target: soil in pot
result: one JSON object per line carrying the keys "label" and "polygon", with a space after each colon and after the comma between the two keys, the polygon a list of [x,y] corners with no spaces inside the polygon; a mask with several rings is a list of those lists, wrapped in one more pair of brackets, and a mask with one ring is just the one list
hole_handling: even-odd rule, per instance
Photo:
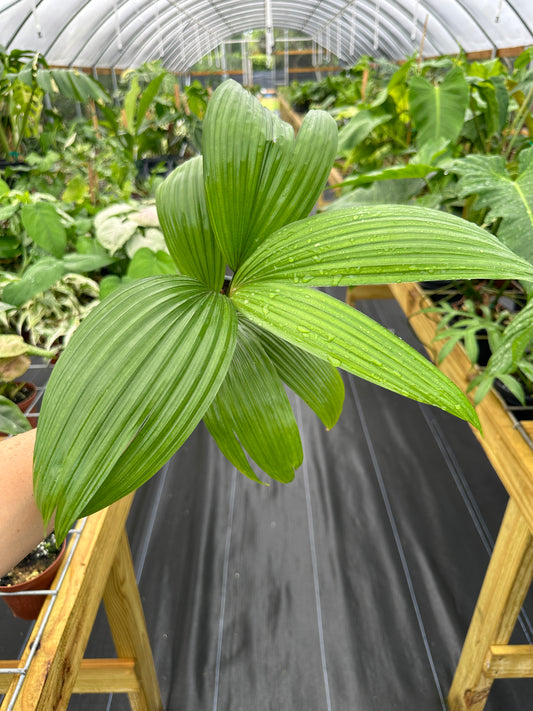
{"label": "soil in pot", "polygon": [[[45,539],[27,556],[10,571],[0,579],[0,591],[4,593],[11,593],[35,590],[44,590],[49,589],[56,574],[64,554],[66,543],[57,549],[53,532]],[[45,600],[45,595],[8,595],[2,596],[16,617],[29,620],[37,618]]]}

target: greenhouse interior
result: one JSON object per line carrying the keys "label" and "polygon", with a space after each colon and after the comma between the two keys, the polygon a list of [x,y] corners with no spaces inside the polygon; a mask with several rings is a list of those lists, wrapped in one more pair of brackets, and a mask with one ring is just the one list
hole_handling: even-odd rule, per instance
{"label": "greenhouse interior", "polygon": [[526,711],[533,708],[533,227],[533,4],[526,0],[0,0],[0,711],[400,711]]}

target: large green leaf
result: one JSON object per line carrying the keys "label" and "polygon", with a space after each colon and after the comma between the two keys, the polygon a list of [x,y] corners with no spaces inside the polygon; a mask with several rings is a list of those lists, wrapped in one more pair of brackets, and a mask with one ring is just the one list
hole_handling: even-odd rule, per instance
{"label": "large green leaf", "polygon": [[136,251],[128,266],[127,272],[127,276],[133,279],[137,279],[164,274],[176,274],[176,268],[175,264],[167,252],[161,251],[155,252],[145,246]]}
{"label": "large green leaf", "polygon": [[16,435],[28,430],[31,429],[30,423],[16,404],[4,396],[0,395],[0,433]]}
{"label": "large green leaf", "polygon": [[505,244],[532,263],[533,263],[533,147],[519,153],[519,175],[514,181],[506,170],[505,159],[501,156],[471,155],[455,163],[454,170],[461,176],[458,185],[458,194],[462,197],[474,194],[478,195],[477,208],[488,207],[487,220],[492,221],[502,218],[498,231],[498,236]]}
{"label": "large green leaf", "polygon": [[423,77],[419,76],[412,77],[409,84],[409,103],[412,116],[417,132],[417,146],[432,143],[437,144],[443,139],[453,142],[458,136],[463,125],[469,98],[469,88],[461,67],[456,67],[448,73],[440,84],[435,85]]}
{"label": "large green leaf", "polygon": [[394,179],[383,179],[379,177],[370,186],[358,187],[351,191],[346,193],[328,205],[327,211],[339,210],[364,205],[405,204],[412,202],[413,197],[421,192],[426,185],[426,181],[415,178],[404,178],[400,175],[395,175]]}
{"label": "large green leaf", "polygon": [[34,483],[36,499],[46,521],[56,509],[56,532],[61,539],[75,518],[98,510],[138,487],[158,470],[182,444],[200,420],[218,391],[231,361],[236,338],[237,320],[235,310],[227,297],[208,290],[196,280],[179,276],[161,276],[142,280],[112,294],[84,320],[53,370],[43,401],[35,450]]}
{"label": "large green leaf", "polygon": [[207,212],[203,180],[203,157],[195,157],[174,170],[158,187],[156,195],[157,212],[169,251],[181,273],[196,278],[217,291],[221,289],[224,278],[224,260],[215,240]]}
{"label": "large green leaf", "polygon": [[214,412],[209,411],[205,423],[226,456],[244,473],[249,475],[249,467],[241,468],[242,456],[237,450],[237,457],[233,453],[238,441],[262,470],[272,478],[284,482],[293,481],[295,469],[302,463],[303,453],[297,424],[284,388],[278,373],[262,347],[260,341],[253,331],[240,326],[238,338],[232,362],[225,379],[214,401]]}
{"label": "large green leaf", "polygon": [[[95,100],[104,102],[109,101],[109,96],[98,82],[91,77],[77,70],[69,69],[55,69],[39,68],[35,73],[35,80],[38,86],[46,93],[52,94],[58,91],[63,95],[73,100],[85,103],[90,98]],[[26,75],[28,84],[32,85],[33,80],[31,72]]]}
{"label": "large green leaf", "polygon": [[275,367],[282,380],[298,395],[302,398],[313,411],[317,414],[328,429],[335,425],[342,411],[344,396],[344,385],[342,379],[336,369],[326,361],[313,355],[249,321],[243,319],[241,322],[244,328],[253,329],[258,337],[265,351]]}
{"label": "large green leaf", "polygon": [[33,242],[57,258],[61,258],[64,253],[66,248],[67,238],[66,231],[54,206],[50,203],[44,202],[27,204],[22,207],[20,212],[23,226]]}
{"label": "large green leaf", "polygon": [[62,260],[59,260],[52,257],[46,257],[31,265],[30,265],[19,280],[9,282],[4,288],[2,294],[2,300],[14,306],[21,306],[38,294],[43,292],[50,288],[61,279],[65,272],[65,266]]}
{"label": "large green leaf", "polygon": [[239,310],[255,323],[317,356],[325,359],[335,367],[340,367],[358,376],[405,396],[437,406],[478,426],[479,422],[473,407],[459,389],[429,361],[392,333],[357,310],[320,291],[297,285],[281,284],[273,282],[239,287],[231,297]]}
{"label": "large green leaf", "polygon": [[230,79],[219,87],[209,102],[203,130],[204,175],[208,213],[218,242],[228,264],[234,270],[269,233],[285,224],[308,214],[325,185],[336,152],[337,140],[337,128],[334,119],[324,112],[313,111],[308,113],[295,141],[292,128],[267,109],[238,84]]}
{"label": "large green leaf", "polygon": [[369,284],[424,280],[483,278],[500,278],[533,279],[533,267],[509,250],[500,241],[478,226],[449,214],[425,208],[400,205],[364,207],[327,212],[284,227],[265,241],[251,256],[235,275],[233,286],[262,280],[293,282],[321,286]]}
{"label": "large green leaf", "polygon": [[340,129],[338,140],[338,152],[342,154],[350,151],[368,137],[375,128],[389,121],[393,117],[385,112],[368,109],[362,109],[350,119],[348,123]]}
{"label": "large green leaf", "polygon": [[167,72],[163,71],[162,73],[152,79],[148,85],[143,91],[141,96],[139,102],[135,124],[135,134],[138,134],[145,118],[147,112],[158,93],[165,76],[168,76]]}

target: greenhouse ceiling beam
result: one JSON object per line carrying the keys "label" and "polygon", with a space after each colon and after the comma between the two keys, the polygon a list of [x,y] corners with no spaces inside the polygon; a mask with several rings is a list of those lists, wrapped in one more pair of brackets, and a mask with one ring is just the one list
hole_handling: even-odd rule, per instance
{"label": "greenhouse ceiling beam", "polygon": [[[225,31],[221,33],[220,29],[207,32],[208,42],[203,43],[196,41],[194,46],[191,42],[187,46],[188,50],[182,51],[185,47],[183,40],[183,27],[181,36],[176,31],[176,24],[172,17],[165,27],[167,37],[175,38],[173,42],[167,44],[173,58],[171,65],[172,70],[182,71],[186,69],[218,46],[224,38],[238,34],[243,30],[239,20],[241,14],[249,18],[249,9],[243,6],[241,0],[235,0],[230,3],[226,3],[226,7],[230,6],[236,8],[238,12],[232,11],[232,25]],[[144,28],[143,34],[148,36],[146,40],[137,51],[137,56],[149,50],[149,57],[154,56],[154,52],[148,49],[154,42],[149,34],[149,28]],[[249,20],[245,29],[263,28],[264,20],[264,14],[256,3],[256,19],[252,25]],[[197,33],[198,39],[205,36],[205,25],[201,22],[196,22],[199,29]],[[178,54],[183,54],[183,58],[178,65],[174,65],[174,59]],[[174,46],[178,42],[178,50],[174,51]],[[124,54],[123,52],[118,59],[121,60]],[[199,45],[198,50],[195,50],[195,45]],[[139,35],[136,40],[140,39]]]}
{"label": "greenhouse ceiling beam", "polygon": [[[457,4],[463,8],[463,9],[477,25],[493,46],[494,50],[499,49],[477,18],[465,4],[464,0],[456,0]],[[513,12],[530,35],[532,34],[532,30],[515,8],[514,4],[506,0],[501,0],[500,5],[504,4]]]}
{"label": "greenhouse ceiling beam", "polygon": [[[380,34],[380,41],[389,47],[386,56],[391,59],[397,59],[410,53],[411,48],[403,41],[403,36],[395,23],[393,18],[387,13],[385,25],[388,31]],[[332,23],[328,21],[328,17],[323,7],[318,7],[313,16],[308,18],[304,31],[314,36],[327,34],[327,29],[332,27]],[[357,9],[359,12],[359,22],[364,25],[372,36],[371,46],[367,50],[371,55],[374,48],[375,30],[375,16],[369,12],[360,4]],[[350,53],[348,48],[347,54],[352,61],[354,58]]]}
{"label": "greenhouse ceiling beam", "polygon": [[[415,47],[409,44],[404,38],[410,37],[411,32],[407,32],[408,27],[413,24],[412,19],[412,14],[407,13],[404,5],[396,0],[385,0],[386,4],[395,8],[397,12],[405,17],[406,21],[405,26],[399,28],[397,24],[397,19],[388,9],[384,11],[383,7],[380,5],[380,14],[376,12],[377,8],[377,4],[358,0],[352,0],[346,2],[344,7],[339,10],[334,17],[329,20],[328,25],[333,23],[337,17],[344,15],[349,9],[355,17],[355,11],[367,19],[369,27],[375,27],[378,18],[383,17],[387,17],[387,28],[393,27],[395,35],[401,37],[397,44],[398,52],[391,58],[398,59],[410,54],[415,50]],[[426,39],[435,47],[436,53],[441,53],[440,42],[433,39],[435,32],[429,38],[426,34]],[[439,19],[438,24],[449,36],[454,43],[458,50],[460,49],[452,33],[448,31]]]}
{"label": "greenhouse ceiling beam", "polygon": [[[132,45],[136,43],[142,35],[148,34],[157,46],[164,41],[166,35],[170,34],[169,29],[172,30],[183,23],[184,17],[187,22],[195,27],[200,34],[205,35],[207,29],[208,36],[217,37],[215,30],[210,30],[212,23],[207,27],[203,17],[194,16],[171,0],[164,0],[167,7],[159,14],[165,29],[157,39],[153,37],[153,28],[148,24],[141,24],[138,31],[129,37],[128,46],[124,46],[117,54],[116,65],[120,65],[122,58]],[[148,0],[142,5],[137,7],[137,12],[129,18],[123,26],[125,32],[140,16],[152,7],[153,3]],[[224,20],[223,24],[227,27],[227,31],[233,34],[238,32],[231,24]],[[100,62],[108,50],[106,46],[103,51],[96,57],[96,65]],[[213,3],[204,3],[205,12],[210,19],[209,9]],[[141,55],[143,48],[149,43],[144,43],[137,52],[137,56]],[[180,10],[180,15],[174,14],[176,9]],[[149,61],[149,57],[139,60],[142,61]]]}

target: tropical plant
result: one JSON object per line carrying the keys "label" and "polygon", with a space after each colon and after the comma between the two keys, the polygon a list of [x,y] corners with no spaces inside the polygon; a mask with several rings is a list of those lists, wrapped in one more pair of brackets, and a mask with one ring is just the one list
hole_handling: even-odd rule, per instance
{"label": "tropical plant", "polygon": [[59,94],[72,100],[85,103],[90,99],[99,102],[102,106],[110,99],[99,83],[90,77],[74,69],[49,68],[44,57],[38,53],[15,49],[8,53],[4,48],[0,46],[0,151],[5,158],[16,159],[26,138],[38,135],[40,128],[39,123],[43,108],[43,98],[45,94],[52,95]]}
{"label": "tropical plant", "polygon": [[74,218],[67,213],[68,206],[48,194],[23,192],[10,189],[4,181],[0,180],[0,256],[14,277],[4,284],[1,295],[2,302],[15,307],[21,306],[37,295],[49,289],[67,274],[95,272],[113,263],[115,258],[102,248],[94,247],[94,239],[89,237],[90,249],[84,239],[86,231],[92,223],[85,218]]}
{"label": "tropical plant", "polygon": [[[298,428],[282,383],[288,385],[310,405],[328,428],[334,425],[342,409],[344,387],[337,366],[403,395],[433,404],[478,424],[472,404],[434,365],[400,339],[358,311],[314,287],[436,279],[484,277],[533,279],[533,268],[478,226],[441,212],[409,206],[350,208],[307,217],[323,188],[336,154],[337,126],[326,112],[310,111],[295,140],[292,129],[230,79],[213,92],[204,121],[203,154],[175,170],[157,190],[157,210],[169,251],[179,273],[139,280],[108,296],[81,324],[54,369],[45,394],[35,448],[34,491],[45,522],[54,514],[57,538],[61,540],[76,517],[101,509],[145,482],[181,446],[202,418],[225,456],[253,480],[260,481],[245,452],[270,478],[290,482],[303,457]],[[225,283],[226,265],[232,275]],[[76,378],[76,393],[69,384]]]}
{"label": "tropical plant", "polygon": [[471,155],[455,162],[452,168],[461,177],[456,187],[459,197],[476,196],[473,209],[482,209],[482,215],[486,223],[492,226],[499,238],[511,249],[533,263],[533,146],[519,153],[517,170],[507,165],[504,156]]}
{"label": "tropical plant", "polygon": [[497,380],[503,383],[509,391],[520,403],[524,404],[526,395],[530,395],[533,389],[533,354],[531,349],[533,336],[533,300],[530,300],[524,309],[520,311],[501,334],[496,334],[496,341],[492,347],[492,354],[486,366],[477,376],[473,378],[469,386],[470,391],[475,389],[474,400],[476,404],[482,400]]}
{"label": "tropical plant", "polygon": [[54,352],[28,345],[19,335],[7,334],[0,336],[0,431],[9,434],[17,434],[31,428],[30,424],[16,404],[18,396],[26,383],[15,381],[29,369],[31,355],[49,358],[53,357]]}
{"label": "tropical plant", "polygon": [[[49,288],[35,295],[21,305],[16,307],[0,302],[0,330],[7,332],[15,332],[23,336],[25,340],[33,345],[49,350],[53,348],[57,354],[63,350],[70,338],[85,316],[97,305],[100,295],[100,287],[98,283],[86,275],[71,273],[64,276]],[[16,281],[15,276],[7,272],[0,272],[0,291],[8,284]]]}

